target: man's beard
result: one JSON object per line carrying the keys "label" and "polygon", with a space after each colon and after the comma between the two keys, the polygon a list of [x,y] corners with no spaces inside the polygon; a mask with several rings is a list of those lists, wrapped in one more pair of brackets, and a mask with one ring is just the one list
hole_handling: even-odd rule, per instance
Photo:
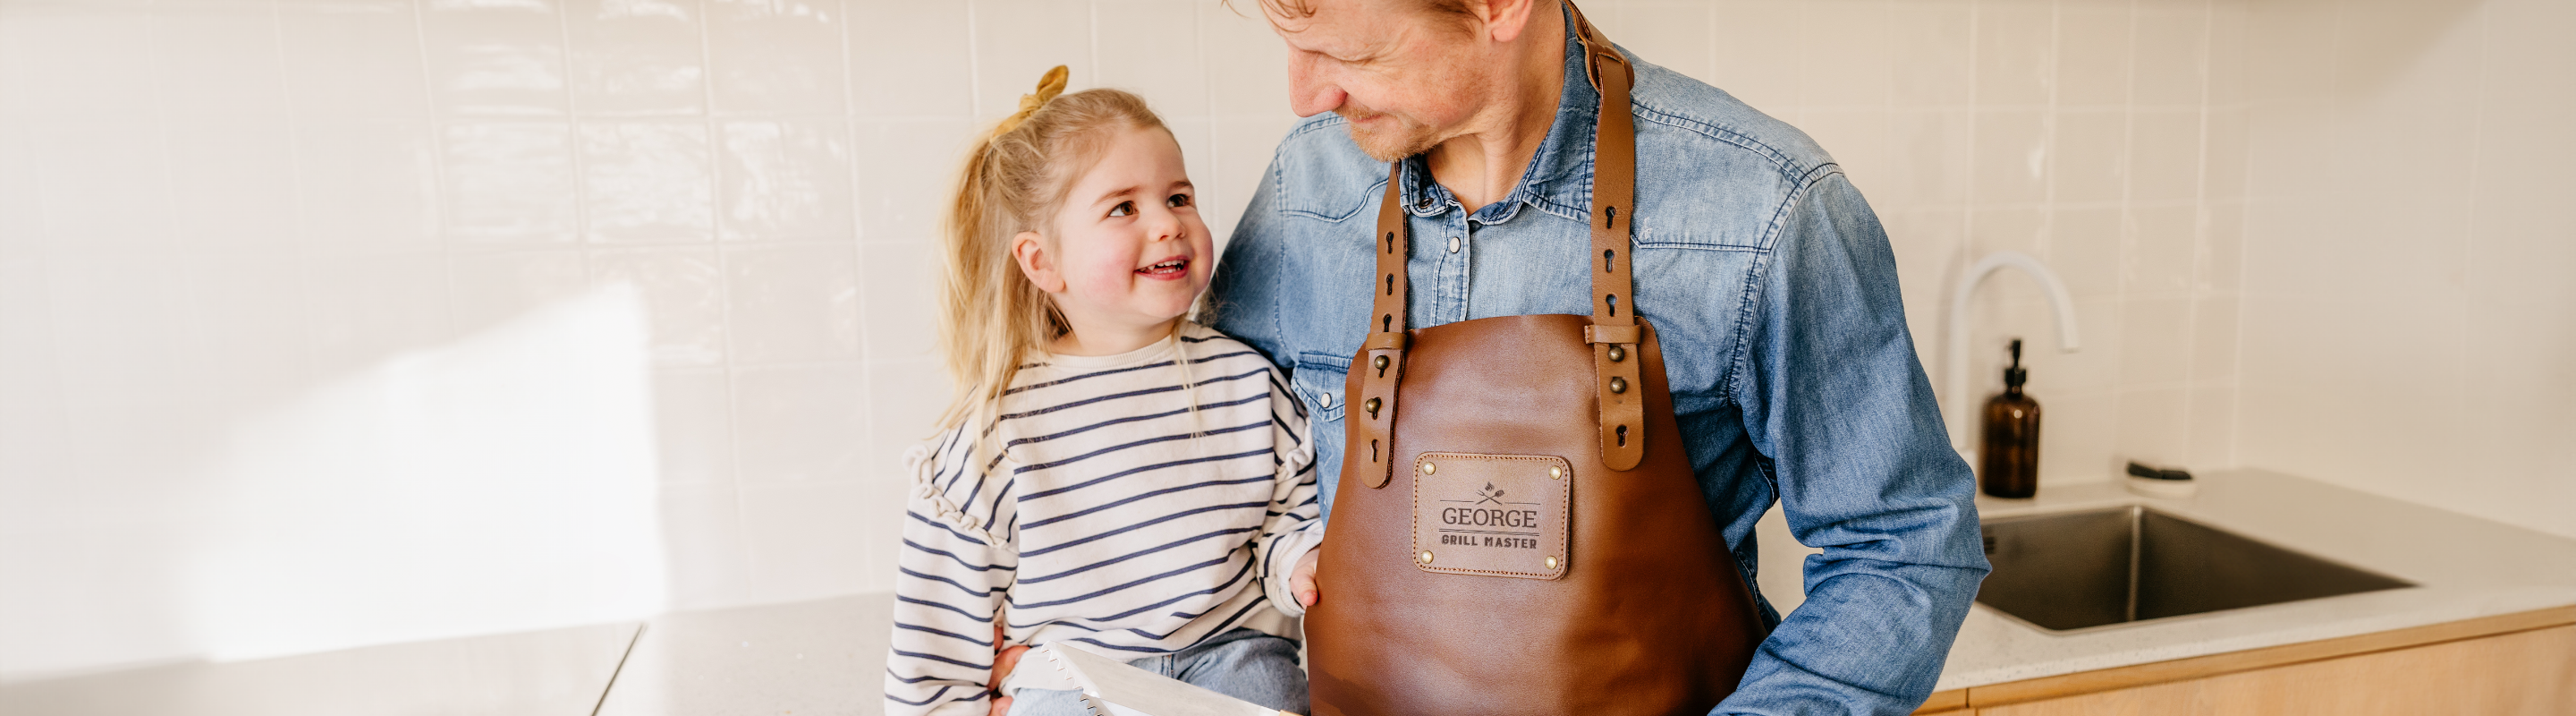
{"label": "man's beard", "polygon": [[1345,105],[1334,112],[1349,121],[1349,133],[1354,142],[1365,154],[1378,161],[1391,162],[1428,151],[1443,141],[1433,130],[1390,115],[1377,115],[1393,119],[1395,125],[1392,130],[1365,129],[1356,119],[1376,114],[1363,109]]}

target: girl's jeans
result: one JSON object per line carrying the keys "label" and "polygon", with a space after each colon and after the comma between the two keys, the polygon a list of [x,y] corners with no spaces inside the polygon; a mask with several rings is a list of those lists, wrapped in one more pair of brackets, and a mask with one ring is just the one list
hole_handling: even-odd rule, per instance
{"label": "girl's jeans", "polygon": [[[1208,689],[1267,708],[1303,714],[1309,706],[1306,676],[1299,663],[1297,642],[1246,628],[1236,628],[1175,653],[1136,659],[1127,663],[1146,671]],[[1024,688],[1016,691],[1009,716],[1092,716],[1076,691]]]}

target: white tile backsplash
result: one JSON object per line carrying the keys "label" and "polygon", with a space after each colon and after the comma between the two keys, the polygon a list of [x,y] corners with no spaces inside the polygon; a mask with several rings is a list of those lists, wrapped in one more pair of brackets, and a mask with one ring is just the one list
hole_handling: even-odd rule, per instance
{"label": "white tile backsplash", "polygon": [[446,257],[432,253],[314,257],[307,262],[312,301],[308,314],[312,327],[314,363],[328,374],[365,367],[402,353],[442,343],[458,334],[449,297],[451,284]]}
{"label": "white tile backsplash", "polygon": [[719,232],[725,239],[847,239],[855,234],[852,182],[853,146],[848,123],[839,119],[786,119],[730,120],[719,123],[718,169]]}
{"label": "white tile backsplash", "polygon": [[710,247],[673,247],[594,252],[588,258],[591,279],[596,282],[620,282],[632,284],[640,291],[647,308],[649,332],[648,353],[655,364],[663,366],[701,366],[722,364],[726,349],[726,331],[723,275],[716,250]]}
{"label": "white tile backsplash", "polygon": [[2134,113],[2129,128],[2130,155],[2127,199],[2134,201],[2189,201],[2200,198],[2202,159],[2202,112],[2196,109],[2143,111]]}
{"label": "white tile backsplash", "polygon": [[320,118],[299,122],[293,151],[301,236],[306,246],[327,251],[431,248],[437,245],[441,231],[441,196],[436,129],[430,122],[410,120]]}
{"label": "white tile backsplash", "polygon": [[[929,432],[952,387],[933,353],[937,231],[963,150],[1055,64],[1070,65],[1073,89],[1110,85],[1143,92],[1182,142],[1212,230],[1227,236],[1288,127],[1284,50],[1250,3],[1207,0],[260,0],[56,2],[0,2],[0,510],[31,500],[77,505],[32,516],[0,511],[0,543],[65,545],[12,553],[6,571],[71,569],[89,554],[159,559],[116,532],[166,507],[246,420],[355,373],[397,365],[612,284],[637,290],[653,445],[673,606],[723,606],[884,587],[903,483],[896,455]],[[2571,392],[2565,212],[2576,145],[2558,120],[2576,111],[2564,4],[2511,0],[2409,5],[2228,0],[1591,0],[1585,9],[1631,49],[1805,128],[1835,155],[1889,228],[1918,350],[1938,357],[1950,281],[1987,250],[2024,250],[2055,268],[2076,298],[2085,347],[2065,355],[2034,283],[2000,273],[1971,305],[1971,403],[1999,388],[2003,341],[2020,336],[2045,414],[2042,473],[2049,482],[2107,478],[2121,459],[2273,467],[2572,535],[2568,457],[2531,445],[2569,442]],[[0,660],[0,674],[165,656],[148,624],[56,664]],[[2461,475],[2445,493],[2407,481],[2419,469]],[[0,618],[45,598],[0,598]],[[111,621],[114,604],[62,617]],[[2375,392],[2407,374],[2431,381]]]}
{"label": "white tile backsplash", "polygon": [[[0,112],[98,117],[129,117],[148,114],[159,108],[162,87],[155,58],[150,3],[139,0],[118,0],[94,3],[19,2],[0,6],[0,71]],[[64,67],[80,67],[80,73],[60,71]]]}
{"label": "white tile backsplash", "polygon": [[[653,377],[653,399],[656,423],[660,479],[667,489],[681,485],[727,484],[732,481],[735,452],[732,416],[732,393],[727,372],[712,368],[658,370]],[[669,540],[675,546],[686,540]]]}
{"label": "white tile backsplash", "polygon": [[177,115],[257,115],[274,124],[286,110],[284,76],[279,70],[279,42],[270,2],[263,0],[198,0],[157,6],[152,19],[151,58],[156,65],[157,85],[153,88],[165,110]]}
{"label": "white tile backsplash", "polygon": [[825,114],[845,113],[849,66],[845,52],[842,3],[832,0],[703,0],[708,23],[704,41],[712,69],[714,108],[726,115]]}
{"label": "white tile backsplash", "polygon": [[482,2],[471,0],[431,0],[418,6],[421,45],[433,99],[439,111],[462,115],[565,115],[569,108],[565,54],[565,25],[559,6],[550,1]]}
{"label": "white tile backsplash", "polygon": [[493,325],[549,304],[575,296],[589,286],[582,254],[573,249],[494,253],[472,253],[455,256],[450,263],[454,317],[459,326],[474,327]]}
{"label": "white tile backsplash", "polygon": [[962,168],[966,149],[989,126],[962,118],[867,120],[854,122],[857,194],[856,203],[863,242],[925,241],[935,237],[954,187],[954,174]]}
{"label": "white tile backsplash", "polygon": [[180,239],[193,247],[218,250],[290,249],[296,244],[296,191],[289,126],[275,117],[206,116],[170,122],[167,138],[173,224]]}
{"label": "white tile backsplash", "polygon": [[[749,550],[750,582],[760,595],[783,600],[809,599],[892,587],[892,576],[868,568],[887,566],[871,555],[892,553],[898,543],[869,539],[882,533],[871,528],[892,517],[870,501],[883,496],[862,482],[838,481],[791,484],[746,485],[738,489],[744,540]],[[874,520],[864,516],[879,513]]]}
{"label": "white tile backsplash", "polygon": [[290,104],[299,117],[360,116],[419,118],[429,110],[429,96],[416,3],[408,0],[281,0],[275,5],[282,48],[281,64]]}
{"label": "white tile backsplash", "polygon": [[1801,4],[1800,44],[1805,47],[1835,47],[1833,52],[1803,53],[1800,62],[1788,64],[1796,69],[1801,90],[1800,103],[1806,107],[1884,107],[1889,100],[1894,69],[1893,38],[1899,31],[1911,32],[1915,28],[1891,28],[1890,3],[1871,0],[1812,0]]}
{"label": "white tile backsplash", "polygon": [[[868,440],[870,406],[866,366],[855,361],[735,369],[733,376],[734,412],[738,484],[749,485],[850,482],[893,471],[897,456],[873,453]],[[826,563],[807,563],[803,566],[814,571],[837,572],[846,568]]]}
{"label": "white tile backsplash", "polygon": [[1114,30],[1095,39],[1096,75],[1085,84],[1120,88],[1139,93],[1156,112],[1168,116],[1204,116],[1210,112],[1209,74],[1203,62],[1171,60],[1175,57],[1198,57],[1203,55],[1197,30],[1199,12],[1225,12],[1213,3],[1196,0],[1095,0],[1091,11],[1098,26]]}
{"label": "white tile backsplash", "polygon": [[445,227],[452,238],[467,243],[506,245],[570,243],[577,232],[573,126],[564,121],[463,121],[446,124],[442,136],[442,166]]}
{"label": "white tile backsplash", "polygon": [[572,103],[584,115],[701,115],[706,109],[708,72],[700,39],[705,29],[699,1],[691,0],[566,0],[562,9],[569,49],[568,72]]}
{"label": "white tile backsplash", "polygon": [[630,120],[583,123],[579,129],[582,207],[588,240],[600,243],[664,243],[705,241],[713,235],[715,222],[715,161],[705,122],[698,120]]}
{"label": "white tile backsplash", "polygon": [[1974,203],[2034,203],[2048,200],[2051,171],[2051,119],[2046,111],[2033,109],[1982,109],[1974,116],[1974,176],[1970,195]]}
{"label": "white tile backsplash", "polygon": [[2131,10],[2126,2],[2067,2],[2059,4],[2057,15],[2056,104],[2069,107],[2123,107],[2129,103],[2132,36]]}
{"label": "white tile backsplash", "polygon": [[933,267],[944,265],[939,244],[929,241],[870,243],[861,247],[859,263],[864,294],[866,356],[870,362],[935,360],[937,353],[937,324],[934,308],[940,300],[938,279]]}
{"label": "white tile backsplash", "polygon": [[159,123],[137,118],[82,119],[66,118],[31,121],[34,166],[43,178],[38,194],[49,246],[56,252],[75,254],[115,253],[177,249],[182,243],[172,222],[166,138]]}
{"label": "white tile backsplash", "polygon": [[968,2],[919,2],[915,0],[851,0],[844,5],[849,36],[846,45],[850,53],[851,110],[855,115],[873,117],[969,117],[975,112],[972,67],[975,61]]}
{"label": "white tile backsplash", "polygon": [[860,317],[862,307],[857,248],[844,241],[825,244],[726,247],[724,251],[728,305],[726,317],[735,362],[750,364],[859,359],[862,351]]}

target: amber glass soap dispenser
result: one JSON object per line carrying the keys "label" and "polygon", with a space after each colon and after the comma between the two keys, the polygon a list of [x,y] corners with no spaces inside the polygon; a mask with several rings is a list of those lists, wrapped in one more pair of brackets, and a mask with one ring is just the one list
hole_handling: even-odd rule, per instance
{"label": "amber glass soap dispenser", "polygon": [[1991,496],[2007,498],[2027,498],[2036,494],[2041,406],[2023,391],[2028,371],[2019,365],[2022,341],[2014,338],[2010,345],[2012,363],[2004,372],[2005,391],[1991,399],[1985,407],[1979,475],[1983,492]]}

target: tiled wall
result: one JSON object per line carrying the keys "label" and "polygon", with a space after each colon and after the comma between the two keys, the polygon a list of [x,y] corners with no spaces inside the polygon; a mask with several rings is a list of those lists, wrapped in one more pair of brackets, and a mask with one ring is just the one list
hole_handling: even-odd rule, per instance
{"label": "tiled wall", "polygon": [[2266,40],[2251,53],[2254,142],[2245,275],[2241,461],[2523,526],[2576,536],[2576,298],[2576,180],[2566,169],[2576,163],[2576,3],[2542,0],[2452,0],[2388,3],[2281,1],[2255,3],[2249,30]]}
{"label": "tiled wall", "polygon": [[1987,2],[1806,2],[1622,3],[1608,9],[1604,29],[1649,60],[1698,76],[1808,131],[1836,156],[1885,222],[1896,250],[1913,336],[1939,390],[1948,299],[1957,276],[1989,251],[2016,250],[2038,257],[2067,284],[2083,341],[2078,353],[2059,353],[2049,307],[2037,283],[2009,270],[1991,276],[1971,305],[1971,402],[2000,391],[2007,339],[2025,337],[2031,394],[2043,405],[2042,482],[2102,479],[2124,458],[2212,467],[2231,463],[2245,119],[2240,78],[2244,3],[2195,0]]}
{"label": "tiled wall", "polygon": [[[927,428],[947,389],[928,346],[933,224],[961,149],[1052,64],[1071,64],[1075,85],[1135,88],[1155,103],[1179,135],[1222,236],[1287,125],[1282,49],[1263,24],[1206,0],[162,0],[0,0],[0,496],[0,536],[3,577],[71,598],[149,583],[170,557],[117,538],[164,513],[138,497],[189,479],[192,459],[239,443],[239,427],[345,380],[483,335],[519,316],[619,283],[639,288],[649,337],[633,350],[649,367],[653,454],[672,607],[687,608],[796,599],[888,587],[901,481],[894,456]],[[1653,61],[1705,79],[1809,130],[1840,158],[1891,228],[1917,339],[1936,378],[1947,283],[1975,257],[2002,248],[2037,254],[2069,282],[2084,326],[2082,353],[2032,350],[2033,391],[2047,408],[2046,479],[2097,479],[2119,455],[2205,466],[2233,463],[2244,107],[2238,62],[2247,8],[2236,0],[1739,0],[1676,2],[1590,2],[1606,32]],[[2054,344],[2043,302],[2027,280],[1999,274],[1976,304],[1976,394],[1994,391],[2004,336]],[[93,663],[168,656],[145,646],[93,653]]]}

